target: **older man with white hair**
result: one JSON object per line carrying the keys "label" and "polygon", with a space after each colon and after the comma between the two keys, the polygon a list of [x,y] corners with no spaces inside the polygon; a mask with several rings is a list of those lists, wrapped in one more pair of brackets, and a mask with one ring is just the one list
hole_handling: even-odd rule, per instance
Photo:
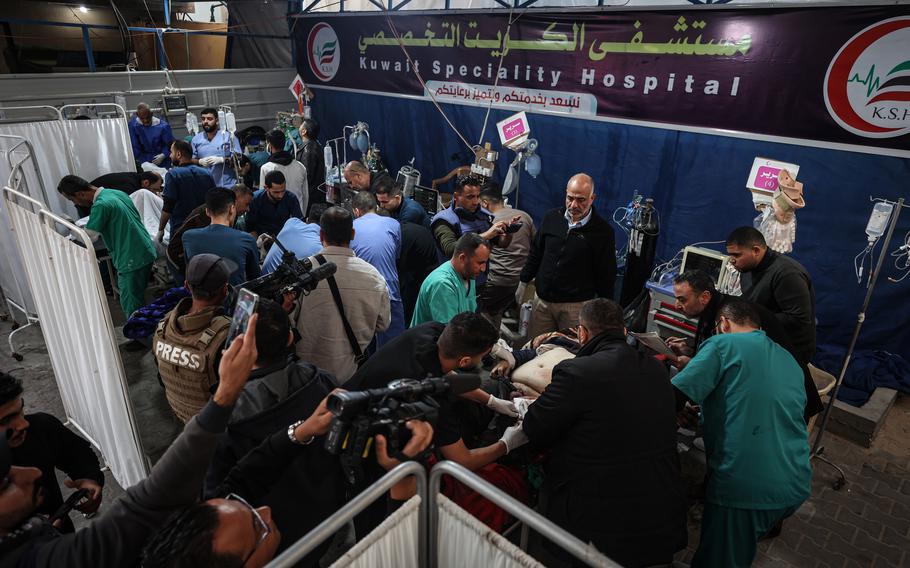
{"label": "older man with white hair", "polygon": [[616,272],[615,243],[614,233],[608,222],[598,215],[593,206],[596,197],[592,178],[583,172],[570,177],[567,185],[565,207],[554,209],[546,214],[533,241],[530,254],[520,276],[520,283],[515,297],[521,303],[527,283],[536,280],[536,293],[532,302],[532,314],[529,326],[529,336],[576,326],[582,303],[596,297],[612,299]]}

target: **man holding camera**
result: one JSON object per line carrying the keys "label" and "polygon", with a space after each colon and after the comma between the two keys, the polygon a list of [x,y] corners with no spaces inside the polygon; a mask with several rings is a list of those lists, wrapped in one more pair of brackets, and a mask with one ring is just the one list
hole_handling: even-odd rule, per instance
{"label": "man holding camera", "polygon": [[43,517],[35,515],[45,496],[36,487],[41,481],[41,471],[34,467],[11,466],[7,436],[0,435],[0,527],[1,566],[92,568],[100,566],[133,566],[138,562],[141,549],[148,538],[174,510],[195,503],[201,489],[203,477],[219,436],[223,432],[232,408],[243,387],[256,356],[255,343],[256,316],[254,315],[244,336],[238,337],[224,353],[219,368],[220,381],[216,392],[197,417],[190,420],[185,429],[155,465],[147,478],[131,487],[100,516],[78,532],[61,536]]}
{"label": "man holding camera", "polygon": [[[226,434],[219,443],[206,477],[205,494],[209,498],[220,494],[218,488],[239,461],[276,431],[316,410],[320,403],[336,386],[334,377],[310,364],[299,360],[291,352],[292,335],[288,315],[277,302],[261,298],[256,311],[258,318],[256,338],[257,358],[249,378],[233,410]],[[337,459],[320,448],[300,460],[293,460],[259,497],[257,503],[271,507],[271,515],[281,527],[289,544],[297,540],[334,512],[344,500],[344,481],[337,473]],[[325,550],[318,550],[314,556],[319,556]],[[305,508],[300,507],[301,502],[307,503]]]}
{"label": "man holding camera", "polygon": [[[476,368],[498,339],[498,333],[482,315],[467,312],[456,315],[448,324],[430,322],[407,330],[374,354],[350,380],[346,387],[352,390],[359,390],[385,387],[391,381],[404,378],[422,379],[428,377],[439,377],[458,370],[470,370]],[[468,449],[462,439],[459,425],[450,401],[446,400],[440,406],[438,421],[435,426],[434,443],[441,451],[445,459],[455,461],[473,471],[494,461],[524,443],[527,439],[520,439],[509,429],[498,442],[484,448]],[[463,394],[462,397],[485,405],[498,413],[518,416],[511,401],[499,399],[479,389]]]}
{"label": "man holding camera", "polygon": [[[456,315],[448,324],[430,322],[408,329],[375,353],[345,386],[351,390],[361,390],[387,387],[389,382],[403,378],[420,379],[443,376],[451,372],[476,368],[498,339],[496,331],[482,315],[467,312]],[[527,441],[519,427],[509,428],[500,440],[486,447],[470,449],[464,444],[452,396],[438,399],[440,405],[434,429],[433,443],[445,459],[454,461],[474,471],[496,460]],[[494,411],[517,417],[513,403],[494,397],[479,388],[460,396],[485,404]],[[358,531],[368,531],[380,523],[384,516],[385,510],[375,505],[369,508],[356,521]],[[366,472],[369,481],[375,481],[382,472],[373,468]]]}
{"label": "man holding camera", "polygon": [[[281,530],[269,506],[255,506],[276,480],[282,477],[285,469],[295,462],[305,461],[315,452],[322,451],[320,436],[326,433],[333,419],[324,399],[312,415],[276,432],[241,460],[218,490],[219,498],[210,499],[187,508],[172,517],[146,547],[142,564],[143,568],[175,568],[189,565],[200,566],[264,567],[283,548],[295,543]],[[405,423],[412,436],[401,452],[406,459],[418,456],[429,446],[433,433],[433,427],[425,421],[413,420]],[[381,435],[376,435],[376,461],[386,472],[401,464],[399,460],[388,455],[386,439]],[[389,495],[393,502],[405,501],[416,493],[414,478],[405,478],[392,488]],[[306,500],[299,497],[293,500],[300,511],[310,505]]]}

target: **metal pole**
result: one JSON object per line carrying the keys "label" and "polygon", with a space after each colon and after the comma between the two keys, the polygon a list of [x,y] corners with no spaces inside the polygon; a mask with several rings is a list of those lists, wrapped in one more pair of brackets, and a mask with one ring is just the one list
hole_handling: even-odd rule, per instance
{"label": "metal pole", "polygon": [[155,31],[159,54],[158,52],[159,65],[160,69],[164,70],[168,69],[167,60],[165,52],[165,48],[163,42],[163,34],[162,30],[157,30]]}
{"label": "metal pole", "polygon": [[170,4],[170,0],[163,0],[164,22],[167,27],[170,27],[171,23]]}
{"label": "metal pole", "polygon": [[95,72],[96,68],[90,36],[88,26],[82,26],[83,38],[87,61],[88,67],[90,72]]}
{"label": "metal pole", "polygon": [[881,251],[871,278],[861,310],[857,317],[857,322],[840,372],[823,415],[822,421],[811,452],[812,457],[819,457],[823,450],[821,443],[824,437],[829,418],[840,387],[843,381],[857,343],[859,334],[865,319],[865,314],[871,301],[872,294],[883,263],[904,202],[904,198],[899,198],[891,218]]}

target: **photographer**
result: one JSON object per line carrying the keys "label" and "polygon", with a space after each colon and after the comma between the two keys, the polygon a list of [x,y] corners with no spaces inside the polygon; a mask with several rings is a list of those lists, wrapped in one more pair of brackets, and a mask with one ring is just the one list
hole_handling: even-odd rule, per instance
{"label": "photographer", "polygon": [[[261,298],[257,310],[258,319],[256,339],[258,357],[249,378],[234,408],[226,433],[219,443],[206,478],[206,498],[220,495],[218,488],[230,471],[241,459],[275,432],[317,409],[321,402],[336,386],[334,376],[289,354],[292,337],[288,316],[276,302]],[[284,527],[288,543],[297,540],[335,511],[344,498],[344,481],[339,472],[336,458],[319,448],[304,459],[291,461],[262,495],[261,504],[270,506],[275,520]],[[308,503],[304,509],[298,505],[301,501]]]}
{"label": "photographer", "polygon": [[[403,378],[421,379],[429,376],[436,377],[458,370],[466,370],[476,368],[498,339],[496,331],[482,315],[467,312],[456,315],[448,324],[431,322],[409,329],[375,353],[351,379],[347,385],[350,390],[359,390],[385,387],[390,381]],[[462,439],[461,430],[450,400],[442,400],[434,436],[435,445],[446,459],[454,461],[471,470],[475,470],[505,455],[526,441],[514,436],[513,429],[507,430],[500,441],[482,448],[469,449]],[[513,402],[497,398],[479,389],[460,395],[464,398],[482,404],[499,413],[517,417]]]}
{"label": "photographer", "polygon": [[175,510],[195,502],[200,491],[205,470],[213,454],[218,434],[224,430],[232,408],[246,381],[256,356],[255,341],[256,315],[251,320],[246,334],[237,338],[223,355],[219,370],[221,380],[213,398],[196,417],[189,421],[185,429],[153,468],[148,478],[127,489],[125,495],[114,502],[103,515],[78,532],[61,536],[44,517],[33,516],[44,497],[36,488],[42,474],[37,468],[10,466],[6,436],[0,436],[0,534],[1,567],[25,566],[37,568],[65,567],[69,568],[134,565],[148,536]]}
{"label": "photographer", "polygon": [[[145,548],[143,568],[194,568],[216,566],[259,568],[272,560],[282,543],[282,536],[268,506],[255,507],[249,502],[258,503],[290,465],[323,450],[320,443],[313,443],[315,438],[326,433],[332,418],[324,400],[309,418],[274,433],[239,462],[219,488],[217,494],[226,496],[196,504],[176,514]],[[428,447],[433,435],[433,428],[426,422],[415,420],[406,423],[413,436],[402,451],[407,458],[417,456]],[[401,480],[390,492],[390,497],[397,501],[407,500],[416,492],[414,478]],[[386,440],[381,436],[376,436],[377,462],[387,471],[400,464],[398,460],[389,457],[386,451]],[[299,510],[308,508],[309,504],[305,499],[296,498],[295,503]],[[295,542],[288,539],[286,547]]]}

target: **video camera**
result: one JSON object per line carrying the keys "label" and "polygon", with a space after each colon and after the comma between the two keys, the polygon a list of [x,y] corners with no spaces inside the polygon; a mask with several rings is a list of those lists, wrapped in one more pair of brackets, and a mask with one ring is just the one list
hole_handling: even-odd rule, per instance
{"label": "video camera", "polygon": [[276,237],[273,242],[282,252],[282,262],[273,272],[242,284],[238,288],[244,288],[257,294],[261,297],[271,299],[281,304],[283,300],[283,295],[290,292],[307,294],[314,289],[320,281],[333,275],[337,268],[335,264],[330,262],[314,267],[308,257],[302,260],[297,259],[295,254],[284,247]]}
{"label": "video camera", "polygon": [[410,459],[400,453],[410,438],[410,432],[405,426],[406,421],[418,419],[434,425],[438,417],[439,403],[435,397],[468,392],[479,387],[482,380],[477,375],[459,374],[421,380],[403,379],[392,381],[387,387],[360,391],[342,391],[331,394],[327,401],[327,408],[334,416],[326,438],[325,447],[330,454],[339,454],[344,472],[350,484],[360,483],[363,475],[361,464],[370,452],[373,437],[379,433],[386,437],[389,456],[403,461]]}

